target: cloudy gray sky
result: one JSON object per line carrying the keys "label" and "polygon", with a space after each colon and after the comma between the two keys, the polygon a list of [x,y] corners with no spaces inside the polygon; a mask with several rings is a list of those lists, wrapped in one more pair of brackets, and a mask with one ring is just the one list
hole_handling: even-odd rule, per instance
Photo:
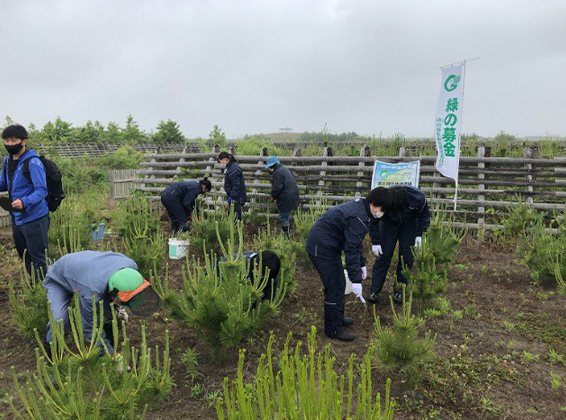
{"label": "cloudy gray sky", "polygon": [[440,66],[469,58],[482,57],[467,64],[462,131],[491,137],[502,130],[515,135],[566,135],[566,0],[555,0],[211,0],[0,0],[0,45],[2,52],[0,71],[0,115],[7,115],[26,125],[32,122],[39,127],[58,116],[79,126],[89,120],[114,121],[123,126],[129,113],[147,131],[154,129],[160,120],[174,119],[188,137],[206,136],[216,123],[232,138],[246,134],[276,132],[283,126],[297,132],[321,130],[325,125],[333,133],[353,131],[365,135],[433,136],[435,107],[440,84]]}

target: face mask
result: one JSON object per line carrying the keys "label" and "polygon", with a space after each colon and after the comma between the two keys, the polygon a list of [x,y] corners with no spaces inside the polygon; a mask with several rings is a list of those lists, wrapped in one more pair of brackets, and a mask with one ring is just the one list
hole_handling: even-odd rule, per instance
{"label": "face mask", "polygon": [[382,218],[384,216],[384,212],[383,211],[380,211],[376,212],[372,212],[372,216],[377,219]]}
{"label": "face mask", "polygon": [[8,145],[4,144],[5,148],[10,155],[16,155],[22,150],[23,146],[24,145],[20,142],[19,144],[13,145]]}

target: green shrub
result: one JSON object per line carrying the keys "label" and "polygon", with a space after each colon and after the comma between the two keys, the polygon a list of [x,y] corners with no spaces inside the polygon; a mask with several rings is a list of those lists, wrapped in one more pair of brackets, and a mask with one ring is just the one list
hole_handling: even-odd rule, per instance
{"label": "green shrub", "polygon": [[[266,353],[261,356],[255,375],[250,383],[245,384],[243,370],[245,351],[241,349],[236,379],[231,382],[226,377],[224,383],[224,398],[216,403],[216,410],[219,419],[302,419],[393,419],[395,403],[389,398],[390,380],[386,381],[384,402],[380,393],[374,394],[372,379],[371,352],[366,353],[358,369],[354,368],[355,355],[350,356],[346,377],[337,373],[334,365],[335,359],[328,344],[322,353],[317,352],[316,330],[313,326],[309,335],[306,354],[302,355],[302,342],[298,343],[294,350],[290,347],[291,333],[287,338],[276,368],[273,358],[274,335],[271,334]],[[354,394],[354,383],[358,384]],[[352,406],[356,398],[355,410]]]}
{"label": "green shrub", "polygon": [[115,169],[135,169],[139,168],[140,161],[143,161],[143,153],[136,151],[131,145],[122,146],[110,154],[102,157],[98,162],[108,168]]}
{"label": "green shrub", "polygon": [[[158,293],[165,298],[165,305],[171,309],[173,314],[181,318],[197,331],[207,342],[214,356],[222,360],[226,355],[226,349],[238,346],[242,340],[261,327],[263,323],[277,312],[286,291],[284,287],[278,288],[273,300],[262,300],[263,291],[267,284],[267,273],[263,279],[259,269],[255,270],[253,282],[248,279],[248,264],[243,255],[243,236],[241,224],[236,227],[232,222],[228,238],[225,243],[221,240],[219,230],[217,236],[225,261],[218,264],[213,254],[205,254],[204,267],[195,259],[187,263],[183,271],[183,285],[181,293],[170,289],[167,276],[163,281],[159,276],[153,278]],[[238,238],[234,237],[238,229]]]}
{"label": "green shrub", "polygon": [[45,334],[48,320],[48,305],[47,294],[42,282],[31,278],[28,274],[23,263],[20,281],[16,284],[13,280],[9,282],[9,304],[12,321],[19,332],[26,338],[34,338],[34,330],[36,330],[41,334]]}
{"label": "green shrub", "polygon": [[112,225],[117,232],[123,236],[127,233],[133,234],[135,236],[139,235],[152,236],[159,231],[160,225],[160,209],[156,203],[152,203],[145,197],[142,194],[134,193],[127,198],[119,201],[118,205],[111,211]]}
{"label": "green shrub", "polygon": [[[130,345],[123,323],[120,335],[115,315],[112,320],[116,352],[111,357],[106,350],[102,356],[99,345],[103,321],[102,302],[97,312],[93,298],[93,339],[87,344],[84,339],[78,300],[75,296],[74,304],[70,309],[70,334],[72,338],[73,348],[65,339],[62,322],[52,324],[53,341],[51,345],[52,356],[48,357],[42,346],[40,337],[36,334],[40,347],[36,352],[36,370],[34,374],[26,374],[23,385],[20,377],[13,368],[12,372],[18,403],[10,395],[7,400],[12,413],[18,418],[84,418],[103,419],[124,418],[131,419],[144,417],[149,402],[161,399],[170,393],[173,384],[170,375],[170,365],[168,331],[165,332],[165,346],[162,353],[157,345],[153,354],[146,341],[145,325],[141,331],[141,344],[138,350]],[[49,319],[54,322],[52,314]]]}
{"label": "green shrub", "polygon": [[199,253],[204,252],[213,252],[218,256],[221,252],[220,244],[217,238],[217,230],[218,228],[220,238],[225,241],[228,237],[231,228],[234,224],[233,211],[229,213],[222,211],[218,211],[213,213],[202,213],[194,216],[191,227],[191,235],[190,239],[192,249]]}
{"label": "green shrub", "polygon": [[418,319],[411,313],[412,299],[412,295],[409,296],[408,303],[405,299],[405,293],[403,290],[403,301],[401,313],[399,315],[395,310],[392,299],[390,297],[391,308],[394,320],[392,326],[388,328],[383,328],[378,317],[375,317],[375,352],[378,360],[385,368],[392,368],[411,369],[415,367],[418,362],[428,359],[432,354],[432,350],[435,339],[430,333],[426,333],[425,338],[419,339],[417,335]]}

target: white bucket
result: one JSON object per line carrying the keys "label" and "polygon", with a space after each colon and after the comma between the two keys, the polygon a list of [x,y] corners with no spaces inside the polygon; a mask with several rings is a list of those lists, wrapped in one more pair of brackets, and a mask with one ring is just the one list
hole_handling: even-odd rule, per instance
{"label": "white bucket", "polygon": [[175,238],[171,238],[168,242],[169,252],[169,259],[180,259],[185,257],[188,251],[190,240],[179,240]]}

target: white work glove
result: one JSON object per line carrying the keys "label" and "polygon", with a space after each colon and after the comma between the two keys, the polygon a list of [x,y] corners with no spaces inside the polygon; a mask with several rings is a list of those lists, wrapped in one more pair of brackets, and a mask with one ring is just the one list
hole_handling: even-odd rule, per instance
{"label": "white work glove", "polygon": [[117,306],[116,312],[116,316],[117,320],[122,320],[126,323],[128,323],[129,319],[129,315],[125,308],[121,306]]}
{"label": "white work glove", "polygon": [[415,239],[415,241],[414,246],[418,248],[419,247],[421,247],[422,243],[422,238],[421,236],[417,236]]}
{"label": "white work glove", "polygon": [[367,268],[368,267],[364,266],[362,267],[361,268],[361,279],[364,280],[367,278]]}
{"label": "white work glove", "polygon": [[378,257],[384,254],[383,253],[381,245],[372,245],[372,253],[377,257]]}
{"label": "white work glove", "polygon": [[362,303],[366,303],[364,297],[363,299],[362,290],[362,284],[360,283],[352,283],[352,293],[358,298],[359,298]]}

